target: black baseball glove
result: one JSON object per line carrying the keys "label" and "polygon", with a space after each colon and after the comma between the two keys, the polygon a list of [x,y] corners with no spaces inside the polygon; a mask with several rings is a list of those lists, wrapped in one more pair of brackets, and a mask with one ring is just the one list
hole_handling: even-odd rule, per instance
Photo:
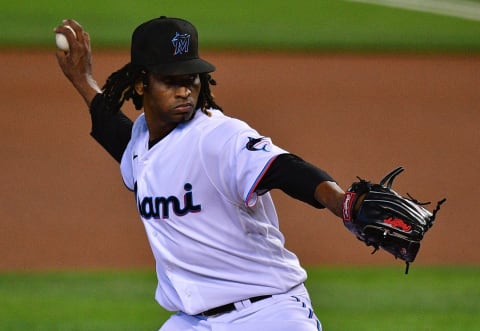
{"label": "black baseball glove", "polygon": [[344,224],[357,238],[368,246],[374,246],[372,254],[381,248],[406,262],[406,273],[408,273],[409,263],[413,262],[419,250],[421,241],[428,230],[434,223],[436,214],[446,199],[439,200],[435,209],[431,212],[423,207],[429,203],[420,203],[407,194],[408,197],[403,197],[391,189],[394,178],[405,169],[398,167],[383,178],[379,184],[369,182],[360,178],[358,182],[354,182],[345,194],[343,205],[343,218]]}

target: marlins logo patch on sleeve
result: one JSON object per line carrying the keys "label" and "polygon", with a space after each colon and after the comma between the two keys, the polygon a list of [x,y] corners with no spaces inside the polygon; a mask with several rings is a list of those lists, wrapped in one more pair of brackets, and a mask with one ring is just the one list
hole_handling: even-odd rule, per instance
{"label": "marlins logo patch on sleeve", "polygon": [[262,150],[267,152],[271,151],[271,147],[272,143],[270,138],[266,137],[257,137],[259,138],[248,137],[249,140],[246,145],[246,148],[251,151],[257,151]]}

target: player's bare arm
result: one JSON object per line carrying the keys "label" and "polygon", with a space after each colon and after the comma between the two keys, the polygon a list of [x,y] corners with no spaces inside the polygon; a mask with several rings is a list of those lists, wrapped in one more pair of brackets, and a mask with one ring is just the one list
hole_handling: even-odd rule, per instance
{"label": "player's bare arm", "polygon": [[[84,30],[79,23],[74,20],[64,20],[62,24],[55,28],[54,32],[64,34],[67,39],[69,46],[68,52],[57,48],[56,57],[60,67],[65,75],[82,97],[89,107],[95,95],[101,92],[100,88],[93,77],[92,72],[92,58],[89,34]],[[76,36],[70,32],[66,25],[74,29]]]}
{"label": "player's bare arm", "polygon": [[324,181],[319,184],[315,190],[315,199],[323,205],[338,217],[342,217],[342,205],[345,193],[339,186],[337,183],[330,181]]}

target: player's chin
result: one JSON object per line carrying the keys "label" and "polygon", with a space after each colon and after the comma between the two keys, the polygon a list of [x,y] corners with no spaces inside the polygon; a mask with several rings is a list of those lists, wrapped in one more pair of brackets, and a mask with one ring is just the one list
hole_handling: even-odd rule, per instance
{"label": "player's chin", "polygon": [[194,111],[193,106],[191,109],[179,110],[175,110],[172,114],[173,120],[178,123],[180,123],[188,121],[193,118]]}

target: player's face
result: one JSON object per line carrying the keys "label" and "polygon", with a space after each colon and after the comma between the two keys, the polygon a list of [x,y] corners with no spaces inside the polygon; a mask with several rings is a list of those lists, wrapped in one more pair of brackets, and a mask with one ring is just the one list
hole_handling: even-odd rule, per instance
{"label": "player's face", "polygon": [[188,75],[164,76],[150,73],[147,86],[143,88],[143,102],[144,110],[147,121],[173,129],[178,124],[192,118],[199,96],[201,84],[200,79],[198,74]]}

